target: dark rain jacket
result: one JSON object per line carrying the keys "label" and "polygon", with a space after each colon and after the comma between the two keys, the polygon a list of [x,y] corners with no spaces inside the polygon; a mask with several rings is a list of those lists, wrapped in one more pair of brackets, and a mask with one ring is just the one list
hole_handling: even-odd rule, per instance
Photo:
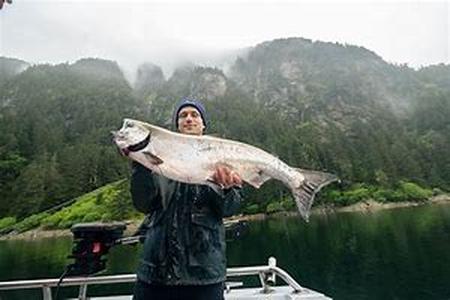
{"label": "dark rain jacket", "polygon": [[226,277],[225,233],[222,218],[231,215],[239,205],[240,196],[237,190],[231,189],[218,193],[208,186],[187,184],[171,180],[153,173],[141,165],[134,162],[131,181],[131,192],[133,203],[138,210],[147,214],[144,226],[146,232],[143,253],[137,271],[137,276],[142,282],[169,285],[203,285],[216,283],[224,281]]}

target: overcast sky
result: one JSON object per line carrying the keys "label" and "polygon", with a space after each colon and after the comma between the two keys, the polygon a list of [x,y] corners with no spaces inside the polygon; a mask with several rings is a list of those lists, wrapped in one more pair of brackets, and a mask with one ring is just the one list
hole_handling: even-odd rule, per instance
{"label": "overcast sky", "polygon": [[128,0],[72,0],[13,0],[13,4],[6,4],[0,12],[0,56],[14,57],[33,63],[53,63],[72,62],[83,57],[97,57],[115,60],[129,70],[146,60],[162,65],[167,74],[177,64],[185,59],[192,60],[213,53],[253,46],[264,41],[287,37],[302,37],[314,40],[345,43],[365,47],[375,52],[388,62],[405,63],[414,68],[439,63],[450,63],[450,6],[449,1],[336,1],[304,1],[208,0],[200,1],[162,0],[158,1]]}

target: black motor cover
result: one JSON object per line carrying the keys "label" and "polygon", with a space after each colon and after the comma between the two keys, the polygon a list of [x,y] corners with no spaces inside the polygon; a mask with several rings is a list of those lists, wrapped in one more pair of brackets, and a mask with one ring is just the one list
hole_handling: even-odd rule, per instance
{"label": "black motor cover", "polygon": [[106,259],[102,257],[107,254],[110,248],[121,238],[126,227],[125,223],[117,222],[113,223],[82,223],[74,225],[71,229],[74,238],[73,243],[72,254],[67,257],[75,260],[75,262],[69,266],[68,276],[77,276],[90,275],[101,271],[105,269]]}

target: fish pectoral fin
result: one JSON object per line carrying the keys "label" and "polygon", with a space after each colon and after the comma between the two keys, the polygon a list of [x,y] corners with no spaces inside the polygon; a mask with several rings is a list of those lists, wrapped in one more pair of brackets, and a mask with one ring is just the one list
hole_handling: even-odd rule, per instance
{"label": "fish pectoral fin", "polygon": [[244,178],[244,182],[245,181],[252,186],[256,188],[258,188],[268,180],[272,178],[261,170],[256,170],[258,171],[252,172],[252,173],[248,178]]}
{"label": "fish pectoral fin", "polygon": [[159,165],[163,163],[164,161],[162,159],[155,155],[150,152],[146,151],[141,152],[148,158],[151,163],[155,165]]}

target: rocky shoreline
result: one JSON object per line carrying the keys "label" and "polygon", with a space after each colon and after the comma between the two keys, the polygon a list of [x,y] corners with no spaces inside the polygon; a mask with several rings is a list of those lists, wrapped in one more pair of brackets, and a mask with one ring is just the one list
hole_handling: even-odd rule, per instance
{"label": "rocky shoreline", "polygon": [[[367,200],[356,203],[352,205],[343,207],[323,206],[316,207],[312,209],[311,214],[329,214],[339,212],[373,212],[384,209],[391,209],[403,207],[410,207],[426,205],[450,204],[450,195],[440,195],[432,198],[428,201],[424,202],[406,202],[384,203],[380,203],[373,200]],[[72,235],[69,229],[59,230],[46,230],[39,228],[18,234],[0,237],[0,241],[5,240],[31,240],[45,238],[64,237]],[[231,217],[227,220],[234,221],[238,220],[242,221],[263,220],[269,218],[275,218],[285,216],[295,216],[299,214],[296,212],[280,212],[269,215],[263,213],[251,215],[239,215]],[[125,236],[134,233],[139,225],[141,220],[128,220],[124,222],[127,224],[127,228],[125,232]]]}

